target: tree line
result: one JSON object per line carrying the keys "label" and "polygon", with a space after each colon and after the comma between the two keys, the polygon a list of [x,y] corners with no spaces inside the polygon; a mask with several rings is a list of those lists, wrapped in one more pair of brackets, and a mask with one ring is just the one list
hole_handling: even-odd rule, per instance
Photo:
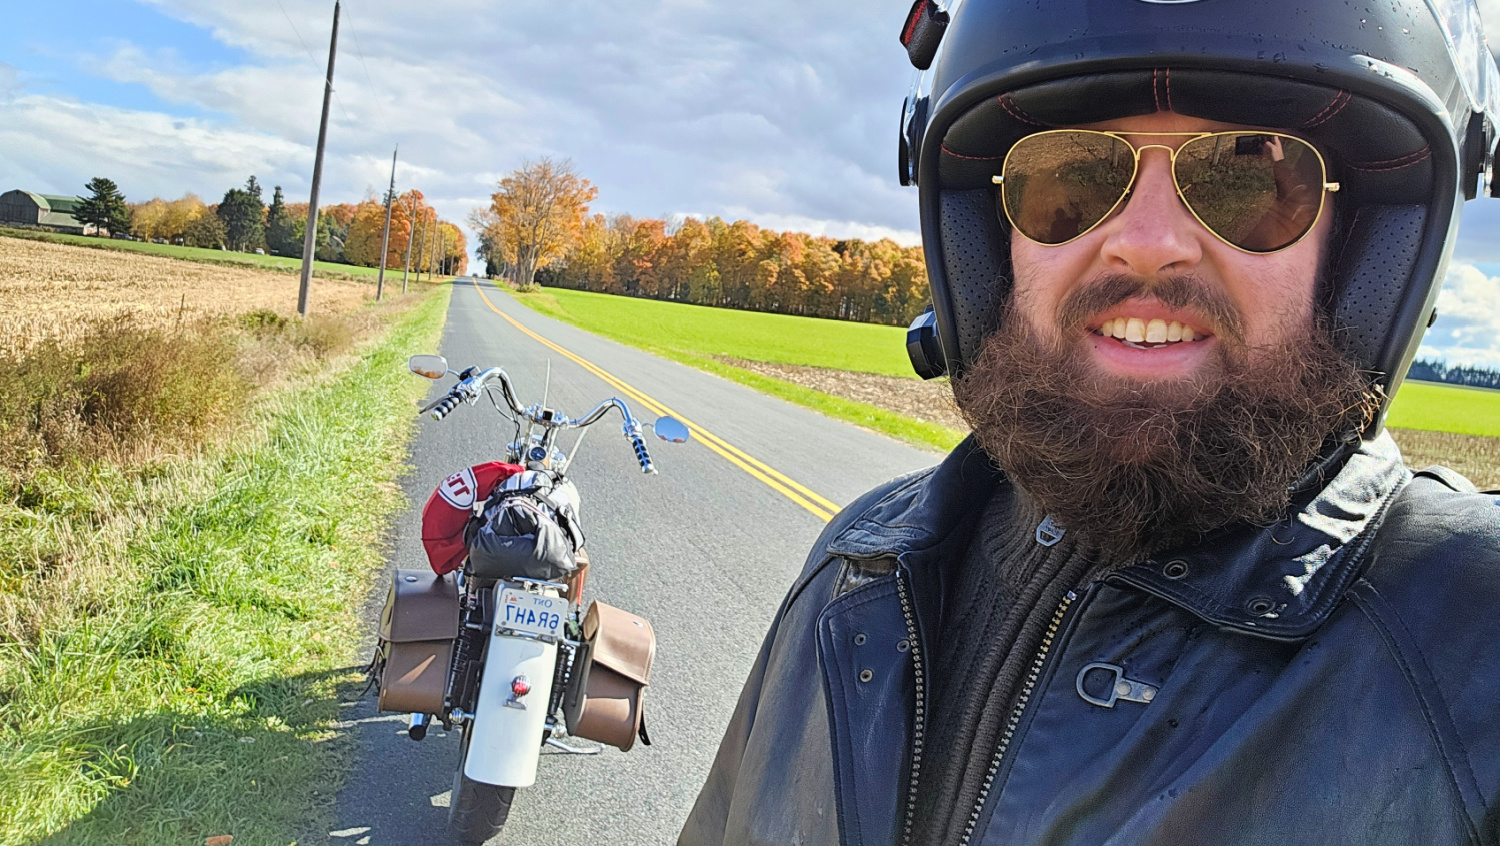
{"label": "tree line", "polygon": [[1450,366],[1444,363],[1419,359],[1413,363],[1408,373],[1409,379],[1495,389],[1500,389],[1500,371],[1472,366]]}
{"label": "tree line", "polygon": [[[100,232],[126,232],[141,240],[203,248],[265,253],[301,258],[307,230],[308,203],[286,203],[281,187],[275,185],[269,205],[257,178],[251,175],[244,186],[228,189],[219,203],[209,204],[191,192],[173,201],[157,197],[142,203],[129,203],[113,181],[102,177],[90,180],[75,216],[81,222],[94,224]],[[411,266],[448,274],[467,273],[468,253],[466,236],[456,224],[442,220],[420,191],[413,189],[395,196],[391,211],[391,227],[385,267],[404,268],[409,244]],[[377,267],[385,222],[385,202],[370,196],[361,201],[320,207],[315,242],[316,260]]]}
{"label": "tree line", "polygon": [[724,307],[906,326],[926,307],[929,297],[921,247],[903,247],[887,239],[871,242],[765,229],[747,221],[690,218],[674,223],[656,219],[588,214],[598,191],[566,161],[541,160],[528,163],[500,181],[489,205],[474,211],[469,220],[479,234],[479,251],[491,275],[503,276],[524,287],[535,284]]}

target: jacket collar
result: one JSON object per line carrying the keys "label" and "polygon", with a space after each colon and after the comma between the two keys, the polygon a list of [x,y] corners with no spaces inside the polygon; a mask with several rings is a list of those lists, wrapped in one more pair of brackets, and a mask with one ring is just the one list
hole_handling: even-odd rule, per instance
{"label": "jacket collar", "polygon": [[[1383,433],[1355,450],[1326,484],[1295,499],[1285,518],[1270,526],[1235,525],[1219,531],[1192,546],[1169,552],[1111,574],[1106,581],[1131,585],[1173,603],[1209,622],[1258,636],[1280,640],[1303,639],[1319,627],[1363,567],[1363,555],[1388,501],[1411,478],[1390,435]],[[932,471],[906,479],[840,531],[827,547],[830,554],[857,559],[896,557],[916,584],[941,578],[937,572],[952,556],[940,554],[939,546],[967,527],[1004,478],[970,436]]]}

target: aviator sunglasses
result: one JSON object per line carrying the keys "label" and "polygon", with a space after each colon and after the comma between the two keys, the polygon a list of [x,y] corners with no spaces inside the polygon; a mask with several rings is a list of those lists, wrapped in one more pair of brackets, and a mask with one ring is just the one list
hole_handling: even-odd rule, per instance
{"label": "aviator sunglasses", "polygon": [[[1041,245],[1060,246],[1081,237],[1099,225],[1127,200],[1139,171],[1141,152],[1155,147],[1169,151],[1176,191],[1192,215],[1216,237],[1240,251],[1265,254],[1290,248],[1309,233],[1321,215],[1327,193],[1339,190],[1339,183],[1328,181],[1324,157],[1311,144],[1293,136],[1271,132],[1233,131],[1198,133],[1051,130],[1024,137],[1011,148],[994,183],[999,185],[1004,214],[1020,234]],[[1151,143],[1137,148],[1125,139],[1129,136],[1187,137],[1178,148]]]}

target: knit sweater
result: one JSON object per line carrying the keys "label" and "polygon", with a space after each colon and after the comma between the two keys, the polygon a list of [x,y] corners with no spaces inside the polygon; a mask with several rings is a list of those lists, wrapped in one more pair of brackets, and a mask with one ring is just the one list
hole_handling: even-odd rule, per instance
{"label": "knit sweater", "polygon": [[1011,485],[1001,485],[979,515],[961,567],[946,585],[938,638],[928,646],[931,659],[931,696],[922,774],[919,780],[913,834],[914,846],[956,846],[977,814],[981,792],[1048,626],[1068,592],[1103,572],[1093,551],[1082,547],[1077,538],[1048,524],[1039,536],[1038,528],[1045,518],[1025,493]]}

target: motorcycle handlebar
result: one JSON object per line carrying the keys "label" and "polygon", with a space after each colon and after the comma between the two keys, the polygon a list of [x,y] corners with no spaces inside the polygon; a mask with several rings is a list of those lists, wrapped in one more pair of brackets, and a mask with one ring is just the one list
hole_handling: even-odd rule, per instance
{"label": "motorcycle handlebar", "polygon": [[637,426],[634,430],[627,425],[625,432],[631,442],[643,472],[649,474],[656,474],[657,472],[647,450],[645,443],[640,434]]}
{"label": "motorcycle handlebar", "polygon": [[452,393],[438,402],[431,410],[431,418],[434,420],[441,420],[455,409],[462,400],[457,396]]}

